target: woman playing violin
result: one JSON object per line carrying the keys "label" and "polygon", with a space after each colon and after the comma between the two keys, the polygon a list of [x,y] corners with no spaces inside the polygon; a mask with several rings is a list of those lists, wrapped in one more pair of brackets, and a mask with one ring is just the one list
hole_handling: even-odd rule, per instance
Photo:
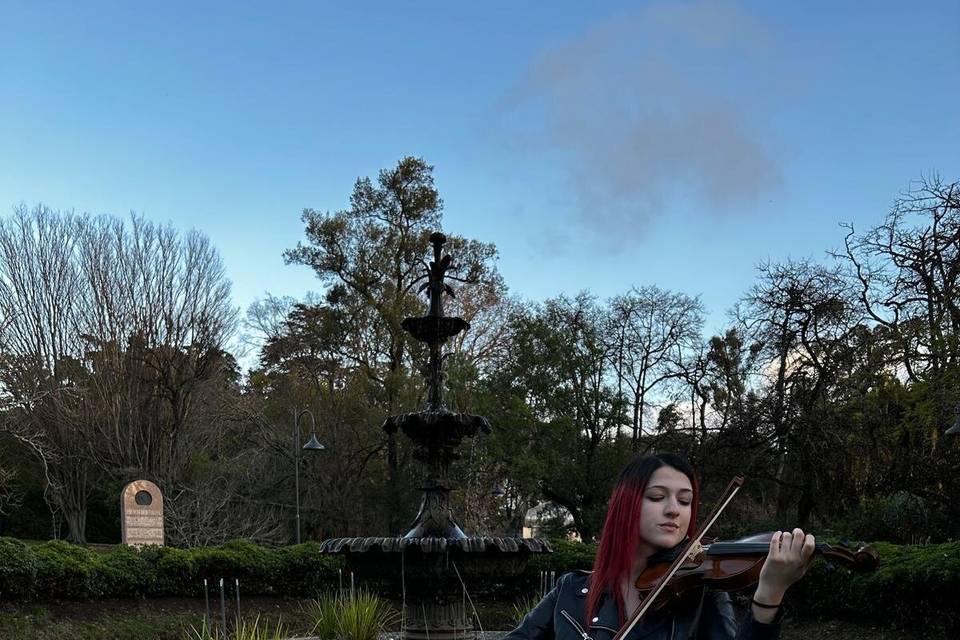
{"label": "woman playing violin", "polygon": [[[575,572],[563,575],[554,588],[504,640],[610,640],[642,600],[634,583],[649,565],[671,559],[695,529],[699,489],[694,470],[684,459],[671,453],[637,457],[623,469],[614,487],[592,572]],[[798,530],[773,534],[750,607],[738,626],[728,593],[702,590],[698,597],[687,598],[645,615],[624,640],[685,640],[689,638],[712,640],[738,640],[778,638],[781,614],[780,603],[787,589],[805,574],[815,547],[813,536]]]}

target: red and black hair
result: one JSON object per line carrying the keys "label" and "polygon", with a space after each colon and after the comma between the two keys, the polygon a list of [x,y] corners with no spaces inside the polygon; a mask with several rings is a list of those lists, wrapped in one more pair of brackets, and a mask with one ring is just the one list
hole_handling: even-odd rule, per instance
{"label": "red and black hair", "polygon": [[612,492],[595,560],[586,602],[585,621],[588,627],[598,608],[599,602],[605,591],[609,591],[616,601],[621,623],[625,620],[625,606],[620,586],[623,581],[629,579],[640,539],[640,522],[644,493],[650,477],[660,467],[669,466],[683,473],[690,479],[693,491],[691,517],[686,535],[692,537],[696,528],[697,507],[699,499],[699,485],[692,466],[681,456],[665,453],[637,457],[622,470]]}

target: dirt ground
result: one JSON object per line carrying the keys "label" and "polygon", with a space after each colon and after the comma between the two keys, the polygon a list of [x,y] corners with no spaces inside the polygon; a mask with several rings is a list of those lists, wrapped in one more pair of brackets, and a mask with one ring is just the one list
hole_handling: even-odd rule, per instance
{"label": "dirt ground", "polygon": [[[206,609],[205,599],[163,598],[75,602],[71,601],[36,604],[0,603],[0,639],[11,640],[184,640],[189,636],[190,626],[198,627],[202,624]],[[783,640],[891,640],[947,639],[947,634],[932,635],[928,632],[912,635],[904,631],[879,628],[860,621],[802,619],[786,621],[781,636]],[[312,627],[312,621],[306,610],[310,600],[256,597],[241,599],[240,610],[245,619],[257,616],[272,629],[280,621],[290,635],[307,635]],[[504,630],[512,627],[512,603],[478,603],[478,614],[485,631]],[[210,606],[214,620],[220,620],[220,595],[212,594]],[[226,615],[228,620],[234,620],[236,605],[227,598]]]}

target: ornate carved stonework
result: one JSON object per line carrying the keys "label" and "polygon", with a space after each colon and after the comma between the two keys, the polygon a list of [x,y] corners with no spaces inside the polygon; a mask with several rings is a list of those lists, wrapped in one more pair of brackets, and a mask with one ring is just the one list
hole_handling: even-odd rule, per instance
{"label": "ornate carved stonework", "polygon": [[469,606],[462,601],[445,604],[424,601],[408,602],[404,609],[404,620],[403,639],[408,640],[461,640],[466,637],[474,637],[473,616],[468,613]]}

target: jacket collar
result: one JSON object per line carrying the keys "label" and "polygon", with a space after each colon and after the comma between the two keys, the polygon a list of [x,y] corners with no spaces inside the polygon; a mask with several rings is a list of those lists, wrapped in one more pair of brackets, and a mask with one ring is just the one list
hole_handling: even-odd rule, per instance
{"label": "jacket collar", "polygon": [[[589,625],[591,629],[602,629],[614,635],[620,626],[618,609],[615,600],[609,589],[605,589],[604,593],[600,601],[598,610],[594,615],[595,620],[590,620]],[[667,622],[667,618],[657,612],[651,612],[640,624],[633,629],[628,637],[629,640],[639,640],[660,630]],[[585,600],[592,586],[590,577],[586,579],[585,587],[577,590],[576,596],[583,600],[581,611],[585,609]]]}

